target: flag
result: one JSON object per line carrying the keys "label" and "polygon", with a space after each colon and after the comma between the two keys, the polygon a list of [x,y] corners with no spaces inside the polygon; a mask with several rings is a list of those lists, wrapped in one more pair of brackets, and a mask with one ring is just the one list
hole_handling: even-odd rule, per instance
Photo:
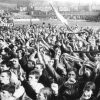
{"label": "flag", "polygon": [[58,19],[63,23],[67,25],[68,25],[68,21],[60,14],[54,6],[53,7],[51,3],[51,5]]}
{"label": "flag", "polygon": [[67,28],[70,32],[71,30],[68,24],[68,20],[63,17],[58,11],[52,4],[52,3],[49,2],[49,3],[54,11],[58,19],[65,25],[66,25]]}
{"label": "flag", "polygon": [[85,61],[81,59],[81,58],[73,56],[69,54],[65,53],[63,53],[61,58],[64,57],[66,59],[70,59],[74,61],[83,62]]}

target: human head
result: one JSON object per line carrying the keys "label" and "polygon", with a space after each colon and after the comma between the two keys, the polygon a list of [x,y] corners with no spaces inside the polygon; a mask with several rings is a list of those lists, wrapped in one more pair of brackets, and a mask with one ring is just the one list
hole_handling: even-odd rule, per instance
{"label": "human head", "polygon": [[35,84],[33,83],[38,83],[39,77],[40,79],[40,74],[39,70],[35,70],[37,69],[33,70],[29,73],[29,75],[28,80],[30,85]]}
{"label": "human head", "polygon": [[58,84],[53,82],[51,85],[51,89],[52,89],[54,94],[57,96],[58,94],[58,89],[59,91]]}
{"label": "human head", "polygon": [[61,51],[60,47],[57,47],[55,50],[55,56],[60,57],[61,53]]}
{"label": "human head", "polygon": [[23,55],[23,51],[21,49],[16,51],[17,53],[18,58],[21,59]]}
{"label": "human head", "polygon": [[35,40],[31,40],[31,41],[29,45],[30,47],[34,47],[35,45]]}
{"label": "human head", "polygon": [[51,35],[53,36],[49,36],[48,39],[48,43],[52,44],[50,45],[55,45],[56,39],[55,35]]}
{"label": "human head", "polygon": [[1,100],[12,100],[10,99],[15,91],[15,87],[13,85],[9,85],[5,87],[2,87],[1,89],[0,96]]}
{"label": "human head", "polygon": [[5,50],[5,48],[2,48],[1,54],[4,55],[8,54],[7,53]]}
{"label": "human head", "polygon": [[82,99],[87,100],[89,100],[92,96],[95,89],[95,83],[94,82],[90,82],[90,81],[86,83],[84,89],[83,90]]}
{"label": "human head", "polygon": [[13,68],[17,69],[19,66],[19,61],[17,57],[15,58],[14,58],[10,60],[12,63]]}
{"label": "human head", "polygon": [[86,39],[88,34],[87,32],[84,32],[82,36],[83,39]]}
{"label": "human head", "polygon": [[70,70],[69,68],[68,75],[68,79],[71,78],[76,79],[77,77],[77,69],[75,68],[71,68]]}
{"label": "human head", "polygon": [[58,46],[62,46],[61,45],[60,41],[56,41],[56,43],[54,43]]}
{"label": "human head", "polygon": [[54,59],[51,59],[48,61],[48,65],[53,67],[54,63]]}
{"label": "human head", "polygon": [[97,53],[95,59],[98,61],[100,61],[100,53]]}
{"label": "human head", "polygon": [[9,67],[7,66],[7,62],[3,60],[0,65],[0,70],[2,71],[9,70]]}
{"label": "human head", "polygon": [[84,73],[87,77],[91,77],[93,72],[94,72],[93,66],[90,64],[85,64],[84,67]]}
{"label": "human head", "polygon": [[12,50],[15,54],[18,48],[15,44],[12,49]]}
{"label": "human head", "polygon": [[35,69],[40,70],[38,71],[42,72],[44,68],[43,64],[39,63],[38,62],[35,66]]}
{"label": "human head", "polygon": [[4,71],[2,71],[0,76],[0,80],[1,84],[5,84],[5,85],[10,83],[11,76],[11,72],[8,70]]}
{"label": "human head", "polygon": [[40,91],[40,92],[37,97],[37,100],[54,100],[54,96],[53,92],[51,88],[42,88]]}
{"label": "human head", "polygon": [[27,64],[28,68],[34,68],[35,66],[35,62],[32,60],[28,60]]}

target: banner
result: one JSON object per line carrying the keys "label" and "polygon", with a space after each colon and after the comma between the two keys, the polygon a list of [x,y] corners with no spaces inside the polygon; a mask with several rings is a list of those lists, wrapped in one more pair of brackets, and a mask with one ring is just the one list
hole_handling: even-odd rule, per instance
{"label": "banner", "polygon": [[53,5],[50,1],[49,3],[54,11],[58,19],[65,25],[66,25],[66,26],[68,30],[68,31],[72,31],[69,26],[68,21],[68,20],[63,17]]}

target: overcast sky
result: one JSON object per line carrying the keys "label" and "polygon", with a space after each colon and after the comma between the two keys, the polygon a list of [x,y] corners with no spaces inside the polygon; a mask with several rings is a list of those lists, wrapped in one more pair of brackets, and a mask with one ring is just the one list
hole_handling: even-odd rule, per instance
{"label": "overcast sky", "polygon": [[47,2],[51,1],[55,2],[53,1],[63,2],[61,3],[66,2],[70,2],[74,3],[78,4],[76,3],[85,4],[100,4],[100,0],[0,0],[0,2],[8,2],[9,3],[14,2],[12,3],[16,2],[15,3],[19,1],[19,2],[24,1],[29,1],[34,2],[43,1]]}
{"label": "overcast sky", "polygon": [[[67,3],[68,2],[76,4],[80,4],[79,3],[82,5],[83,3],[83,5],[87,4],[92,5],[90,4],[94,5],[99,4],[100,6],[100,0],[0,0],[0,2],[5,3],[3,2],[11,3],[15,3],[25,1],[35,3],[42,1],[42,3],[47,3],[47,4],[51,1],[52,3],[52,1],[56,3],[55,4],[58,2],[60,4],[64,4],[66,2]],[[57,2],[55,2],[55,1],[56,1]]]}
{"label": "overcast sky", "polygon": [[100,4],[100,0],[54,0],[52,1],[64,2],[69,2],[76,3],[87,4],[91,4],[89,3],[93,4],[91,3],[95,4],[94,3],[96,4]]}

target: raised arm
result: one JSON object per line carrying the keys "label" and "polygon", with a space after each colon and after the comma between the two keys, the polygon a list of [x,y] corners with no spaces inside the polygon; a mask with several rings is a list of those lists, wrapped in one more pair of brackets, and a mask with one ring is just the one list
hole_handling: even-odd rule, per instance
{"label": "raised arm", "polygon": [[47,60],[46,62],[45,55],[46,54],[42,54],[43,59],[45,63],[46,68],[48,72],[52,77],[53,79],[54,77],[54,80],[58,83],[60,81],[61,77],[55,70],[52,65],[51,67],[48,62]]}
{"label": "raised arm", "polygon": [[39,43],[37,43],[37,52],[40,63],[44,65],[44,69],[45,67],[45,63],[41,54],[40,49]]}

